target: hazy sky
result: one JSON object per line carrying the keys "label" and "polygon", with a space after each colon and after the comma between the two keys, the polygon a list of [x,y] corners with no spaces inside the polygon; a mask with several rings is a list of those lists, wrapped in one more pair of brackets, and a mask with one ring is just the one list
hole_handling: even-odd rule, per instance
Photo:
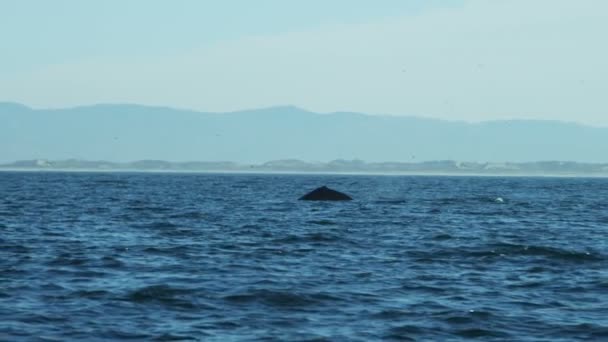
{"label": "hazy sky", "polygon": [[411,115],[474,121],[504,118],[527,118],[575,121],[608,126],[608,61],[608,1],[600,0],[377,0],[255,0],[97,0],[0,0],[0,100],[20,102],[35,107],[59,107],[106,102],[123,102],[163,105],[207,111],[222,111],[291,104],[315,111],[356,111],[377,114]]}

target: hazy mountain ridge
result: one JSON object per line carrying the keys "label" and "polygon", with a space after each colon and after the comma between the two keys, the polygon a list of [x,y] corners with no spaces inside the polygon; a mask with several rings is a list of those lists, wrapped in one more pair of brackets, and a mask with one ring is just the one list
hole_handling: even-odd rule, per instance
{"label": "hazy mountain ridge", "polygon": [[52,161],[39,159],[18,161],[0,166],[0,170],[36,170],[59,171],[63,170],[110,171],[172,171],[205,172],[235,171],[242,172],[309,172],[332,173],[336,172],[363,173],[408,173],[423,174],[427,173],[456,174],[484,174],[491,175],[495,174],[520,175],[583,175],[608,176],[608,163],[602,164],[551,161],[524,163],[484,163],[447,161],[436,161],[415,163],[393,162],[369,163],[359,160],[336,160],[325,163],[317,162],[307,162],[294,159],[271,161],[259,164],[241,164],[233,162],[204,162],[200,161],[182,162],[171,162],[159,160],[144,160],[122,163],[104,161],[68,160]]}
{"label": "hazy mountain ridge", "polygon": [[38,159],[63,160],[106,160],[114,162],[125,162],[135,160],[229,160],[244,164],[261,164],[269,160],[284,160],[291,159],[328,162],[334,160],[365,160],[371,163],[390,161],[412,163],[437,160],[460,160],[480,163],[521,162],[534,162],[540,160],[557,160],[587,163],[600,163],[608,161],[605,153],[608,149],[608,129],[563,122],[514,120],[471,123],[412,117],[380,116],[346,112],[326,114],[314,113],[291,106],[275,107],[226,113],[215,113],[128,104],[105,104],[64,109],[33,109],[16,103],[0,103],[0,163],[8,163],[18,160]]}

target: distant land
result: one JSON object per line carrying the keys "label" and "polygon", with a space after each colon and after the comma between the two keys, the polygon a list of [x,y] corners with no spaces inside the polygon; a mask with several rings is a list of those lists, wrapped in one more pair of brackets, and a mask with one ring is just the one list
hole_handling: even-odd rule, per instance
{"label": "distant land", "polygon": [[416,163],[394,162],[370,163],[359,160],[336,160],[325,163],[317,162],[313,163],[296,160],[282,160],[272,161],[260,164],[242,164],[231,162],[172,162],[157,160],[145,160],[123,163],[103,161],[89,161],[72,159],[59,161],[39,160],[26,160],[0,165],[0,170],[59,171],[142,171],[169,172],[173,171],[192,172],[260,172],[335,173],[394,174],[436,174],[459,175],[527,175],[600,176],[604,177],[608,176],[608,164],[597,164],[553,161],[520,163],[484,163],[445,161],[437,161]]}
{"label": "distant land", "polygon": [[[320,114],[289,106],[224,113],[210,113],[170,108],[125,104],[106,104],[60,109],[33,109],[18,103],[0,103],[0,164],[9,164],[19,160],[78,160],[81,165],[86,160],[105,160],[94,166],[107,165],[120,168],[135,160],[168,160],[154,165],[167,165],[171,168],[213,169],[216,164],[186,163],[192,160],[216,161],[229,160],[238,165],[251,165],[293,170],[357,169],[401,170],[434,168],[438,164],[443,168],[470,167],[474,169],[503,165],[507,168],[557,164],[537,164],[543,160],[563,161],[569,167],[601,168],[608,160],[608,127],[593,127],[572,123],[552,121],[494,121],[478,123],[439,120],[409,116],[372,115],[346,112]],[[364,160],[368,163],[342,162],[338,160]],[[442,160],[455,160],[467,162],[434,162]],[[231,163],[221,166],[230,169]],[[294,160],[319,162],[298,162]]]}

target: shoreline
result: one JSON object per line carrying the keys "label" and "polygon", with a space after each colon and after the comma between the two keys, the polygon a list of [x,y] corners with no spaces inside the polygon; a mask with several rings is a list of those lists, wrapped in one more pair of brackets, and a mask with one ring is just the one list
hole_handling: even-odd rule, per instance
{"label": "shoreline", "polygon": [[360,176],[412,176],[453,177],[500,177],[505,178],[509,177],[528,178],[608,178],[608,173],[581,173],[577,174],[569,173],[496,173],[452,172],[419,172],[397,171],[376,172],[372,171],[305,171],[265,170],[173,170],[121,169],[54,169],[32,168],[0,168],[0,173],[5,172],[30,173],[139,173],[162,174],[215,174],[284,175],[294,175],[303,176],[310,175],[321,176],[325,175]]}

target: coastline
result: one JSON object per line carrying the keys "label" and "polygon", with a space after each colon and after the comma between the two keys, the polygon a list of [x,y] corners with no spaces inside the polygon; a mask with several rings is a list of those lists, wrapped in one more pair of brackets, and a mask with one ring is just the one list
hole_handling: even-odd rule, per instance
{"label": "coastline", "polygon": [[297,170],[215,170],[181,170],[167,169],[163,170],[155,169],[104,169],[70,168],[22,168],[0,167],[0,173],[6,172],[25,173],[138,173],[161,174],[224,174],[228,175],[232,174],[237,175],[288,175],[303,176],[310,175],[321,176],[325,175],[356,176],[411,176],[422,177],[426,176],[433,177],[504,177],[531,178],[608,178],[608,172],[604,173],[545,173],[541,172],[537,173],[497,173],[451,172],[447,171],[441,172],[427,171],[429,172],[401,171],[319,171]]}

